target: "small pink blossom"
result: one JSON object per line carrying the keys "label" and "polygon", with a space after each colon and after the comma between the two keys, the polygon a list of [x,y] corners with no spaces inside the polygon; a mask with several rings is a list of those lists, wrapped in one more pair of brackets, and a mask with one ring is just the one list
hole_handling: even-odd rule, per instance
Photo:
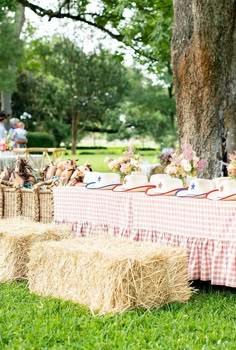
{"label": "small pink blossom", "polygon": [[107,159],[109,169],[113,172],[117,172],[123,174],[129,174],[134,171],[135,172],[140,170],[140,155],[138,154],[134,154],[134,147],[131,145],[129,145],[124,153],[124,157],[120,157],[117,159]]}
{"label": "small pink blossom", "polygon": [[181,147],[181,148],[183,152],[184,158],[188,160],[192,160],[193,156],[193,152],[192,147],[191,145],[186,143],[187,144],[183,144]]}
{"label": "small pink blossom", "polygon": [[172,155],[172,159],[170,165],[167,166],[165,170],[167,174],[178,177],[182,178],[186,178],[188,176],[195,176],[197,175],[197,171],[202,170],[206,163],[206,161],[205,160],[201,160],[197,157],[195,152],[192,150],[192,146],[188,144],[184,144],[181,148],[183,152],[181,153],[176,152]]}

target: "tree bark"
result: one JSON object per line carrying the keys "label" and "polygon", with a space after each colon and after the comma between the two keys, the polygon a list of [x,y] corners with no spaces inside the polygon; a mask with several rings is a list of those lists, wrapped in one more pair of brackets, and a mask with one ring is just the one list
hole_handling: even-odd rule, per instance
{"label": "tree bark", "polygon": [[11,99],[11,94],[6,92],[1,91],[1,110],[3,110],[5,112],[10,115],[12,114]]}
{"label": "tree bark", "polygon": [[25,20],[25,7],[20,4],[18,4],[16,8],[15,16],[14,20],[16,28],[16,33],[18,38],[20,38],[20,37]]}
{"label": "tree bark", "polygon": [[210,178],[222,175],[223,148],[224,138],[227,138],[227,150],[236,149],[236,24],[236,0],[174,0],[174,22],[172,42],[172,63],[174,80],[179,138],[180,143],[190,143],[200,157],[208,160],[208,165],[200,176]]}
{"label": "tree bark", "polygon": [[77,135],[78,118],[78,114],[77,111],[74,111],[72,115],[72,135],[71,133],[72,139],[72,145],[71,149],[72,155],[75,155],[76,153]]}
{"label": "tree bark", "polygon": [[[25,20],[25,7],[20,4],[18,4],[16,8],[14,20],[15,30],[16,35],[19,40]],[[11,99],[12,97],[12,91],[1,91],[1,109],[5,111],[7,113],[11,115],[12,113]]]}

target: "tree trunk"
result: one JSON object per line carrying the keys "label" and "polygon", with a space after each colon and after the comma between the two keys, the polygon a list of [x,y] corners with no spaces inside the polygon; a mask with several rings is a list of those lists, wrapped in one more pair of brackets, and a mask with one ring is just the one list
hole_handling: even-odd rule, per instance
{"label": "tree trunk", "polygon": [[72,139],[72,145],[71,149],[72,155],[75,155],[76,153],[77,135],[77,131],[78,119],[78,114],[75,110],[75,112],[73,112],[72,117],[72,135],[71,133]]}
{"label": "tree trunk", "polygon": [[19,39],[20,37],[25,20],[25,7],[20,4],[18,4],[16,8],[15,16],[14,20],[16,28],[16,34]]}
{"label": "tree trunk", "polygon": [[190,143],[200,157],[208,160],[208,164],[201,176],[208,178],[220,176],[222,172],[222,162],[225,137],[227,136],[227,148],[236,149],[236,53],[236,0],[174,0],[174,24],[172,42],[172,63],[174,80],[179,138],[181,143]]}
{"label": "tree trunk", "polygon": [[[25,7],[20,4],[18,4],[16,8],[14,20],[15,30],[15,34],[18,39],[20,39],[20,37],[24,23],[25,19]],[[11,115],[12,114],[11,97],[12,95],[10,91],[1,91],[1,109],[5,111],[7,113]]]}
{"label": "tree trunk", "polygon": [[11,101],[11,94],[6,92],[3,92],[2,90],[1,95],[1,110],[5,111],[6,113],[10,115],[12,114]]}

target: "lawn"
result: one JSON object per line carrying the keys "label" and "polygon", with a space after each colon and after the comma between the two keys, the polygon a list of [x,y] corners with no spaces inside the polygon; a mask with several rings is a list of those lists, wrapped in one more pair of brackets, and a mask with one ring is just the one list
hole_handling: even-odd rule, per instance
{"label": "lawn", "polygon": [[[78,159],[77,164],[81,165],[87,162],[91,164],[93,171],[108,172],[109,170],[107,163],[105,162],[105,158],[117,158],[123,156],[124,148],[118,147],[103,149],[96,150],[88,149],[78,150],[76,156],[71,156],[70,150],[66,153],[65,158],[69,158]],[[141,151],[143,150],[136,152],[141,154],[141,162],[146,162],[150,164],[154,164],[159,162],[156,150],[151,150]]]}
{"label": "lawn", "polygon": [[18,350],[49,349],[67,350],[71,349],[100,350],[143,350],[150,349],[157,350],[161,349],[170,350],[201,350],[215,349],[224,350],[235,350],[236,338],[236,314],[235,291],[221,290],[203,290],[193,295],[190,301],[185,304],[170,304],[149,312],[144,310],[130,311],[120,315],[112,315],[100,316],[92,315],[87,308],[68,302],[32,295],[28,291],[26,283],[20,282],[12,284],[0,284],[0,349]]}

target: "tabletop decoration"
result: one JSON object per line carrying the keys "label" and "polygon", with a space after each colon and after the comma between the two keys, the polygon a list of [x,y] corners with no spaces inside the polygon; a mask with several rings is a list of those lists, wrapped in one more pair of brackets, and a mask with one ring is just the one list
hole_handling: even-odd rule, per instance
{"label": "tabletop decoration", "polygon": [[3,151],[8,151],[12,150],[12,143],[10,138],[8,134],[5,138],[0,139],[0,151],[5,152]]}
{"label": "tabletop decoration", "polygon": [[123,177],[132,173],[133,172],[138,172],[142,169],[140,169],[140,165],[141,159],[140,154],[135,154],[135,150],[133,145],[129,145],[123,154],[123,157],[120,157],[116,159],[110,158],[105,158],[105,162],[107,163],[109,168],[111,172],[115,172],[120,174],[122,178]]}
{"label": "tabletop decoration", "polygon": [[196,177],[199,171],[201,171],[204,167],[206,163],[206,160],[200,160],[197,156],[195,151],[193,151],[192,146],[189,144],[183,144],[181,147],[182,152],[178,151],[172,154],[170,163],[165,169],[165,171],[168,175],[182,179],[184,185],[186,186],[187,184],[187,178],[190,177]]}

